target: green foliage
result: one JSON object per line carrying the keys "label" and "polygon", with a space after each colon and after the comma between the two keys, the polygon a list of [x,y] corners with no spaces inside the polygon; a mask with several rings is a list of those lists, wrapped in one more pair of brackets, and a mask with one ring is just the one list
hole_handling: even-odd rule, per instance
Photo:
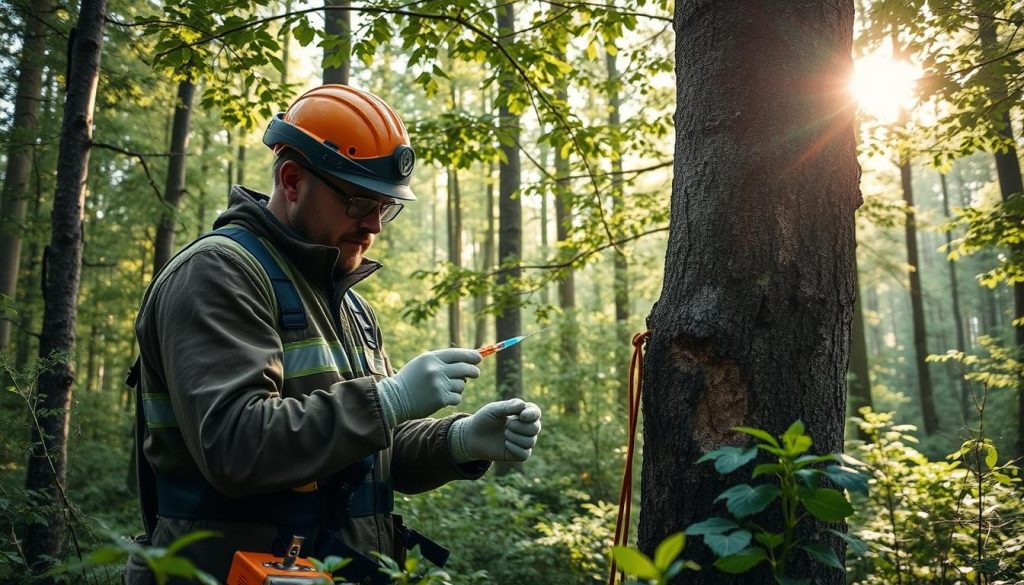
{"label": "green foliage", "polygon": [[[770,462],[756,465],[750,477],[774,476],[774,483],[738,484],[721,493],[715,501],[724,500],[732,518],[713,517],[688,527],[685,534],[700,536],[717,557],[714,566],[724,573],[742,574],[765,562],[778,583],[806,582],[786,576],[786,564],[796,551],[801,551],[813,560],[826,566],[842,570],[843,566],[832,547],[818,539],[837,531],[814,529],[810,543],[798,536],[797,529],[810,516],[824,523],[840,523],[855,512],[845,491],[866,494],[868,485],[861,473],[845,464],[852,461],[837,454],[815,455],[807,453],[814,444],[802,423],[797,420],[778,438],[760,429],[745,427],[732,429],[758,439],[756,445],[748,449],[724,447],[705,454],[697,463],[713,461],[719,474],[730,474],[753,460],[759,450],[771,456]],[[783,531],[777,532],[766,529],[752,518],[776,502],[782,518]],[[823,487],[823,481],[829,481],[840,489]],[[822,468],[823,463],[833,463]]]}
{"label": "green foliage", "polygon": [[118,568],[125,563],[131,554],[143,560],[153,573],[157,585],[166,585],[171,578],[182,578],[197,581],[204,585],[218,585],[218,581],[210,575],[196,568],[191,561],[177,555],[183,548],[217,535],[215,532],[202,530],[184,535],[165,547],[156,547],[140,544],[127,539],[114,539],[112,544],[98,548],[80,561],[65,564],[50,572],[51,575],[67,573],[80,575],[90,568],[112,565]]}
{"label": "green foliage", "polygon": [[975,382],[986,389],[1017,389],[1024,376],[1024,369],[1019,358],[1020,348],[1007,348],[998,340],[988,336],[980,336],[979,345],[984,352],[980,355],[972,355],[962,351],[950,350],[946,354],[929,356],[929,361],[952,363],[957,365],[962,375],[970,382]]}
{"label": "green foliage", "polygon": [[657,546],[653,560],[634,548],[622,546],[615,546],[612,550],[612,555],[621,571],[627,575],[632,576],[652,585],[664,585],[685,569],[700,570],[699,564],[678,558],[685,547],[686,535],[680,531],[667,537]]}
{"label": "green foliage", "polygon": [[1024,214],[1024,194],[1017,193],[987,208],[966,207],[956,210],[956,219],[945,226],[946,230],[962,229],[962,235],[955,239],[946,248],[949,259],[954,260],[986,250],[1000,250],[998,265],[978,276],[979,284],[992,288],[1000,284],[1011,285],[1024,282],[1024,225],[1020,222]]}
{"label": "green foliage", "polygon": [[1024,565],[1024,532],[1021,520],[1024,509],[1019,496],[1019,469],[1010,461],[1001,458],[993,443],[985,436],[983,426],[970,432],[967,440],[944,460],[931,461],[912,446],[917,443],[913,426],[895,424],[893,413],[877,413],[865,408],[856,420],[868,439],[857,446],[857,454],[867,466],[871,487],[870,496],[858,499],[857,512],[851,519],[851,531],[866,542],[867,548],[849,556],[848,563],[853,581],[867,585],[901,582],[972,583],[1014,582]]}

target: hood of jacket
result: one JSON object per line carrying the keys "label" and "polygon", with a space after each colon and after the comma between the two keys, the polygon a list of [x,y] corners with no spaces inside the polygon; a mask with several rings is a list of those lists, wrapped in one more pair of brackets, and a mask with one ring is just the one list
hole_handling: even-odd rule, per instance
{"label": "hood of jacket", "polygon": [[334,271],[341,251],[335,247],[316,244],[309,241],[282,223],[268,208],[269,196],[241,186],[234,186],[230,192],[228,208],[214,222],[214,230],[229,224],[239,225],[268,240],[311,282],[320,283],[328,290],[332,287],[338,290],[346,290],[381,268],[381,263],[364,257],[360,265],[350,272],[339,275]]}

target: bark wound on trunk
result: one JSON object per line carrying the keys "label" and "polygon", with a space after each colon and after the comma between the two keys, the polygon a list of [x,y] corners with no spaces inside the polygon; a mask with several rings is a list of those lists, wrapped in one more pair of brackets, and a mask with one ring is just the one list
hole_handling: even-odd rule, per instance
{"label": "bark wound on trunk", "polygon": [[672,359],[686,376],[702,377],[704,386],[695,409],[692,435],[702,452],[707,452],[728,444],[741,444],[735,440],[740,437],[730,429],[746,423],[747,417],[749,388],[734,360],[720,357],[708,341],[683,338],[675,341],[671,349]]}

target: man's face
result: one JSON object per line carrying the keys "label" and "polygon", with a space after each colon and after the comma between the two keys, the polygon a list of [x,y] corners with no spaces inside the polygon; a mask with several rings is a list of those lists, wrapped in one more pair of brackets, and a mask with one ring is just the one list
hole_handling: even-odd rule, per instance
{"label": "man's face", "polygon": [[299,167],[304,176],[300,180],[299,195],[289,210],[289,225],[298,233],[313,243],[334,247],[340,250],[336,271],[340,274],[349,272],[359,266],[365,254],[382,228],[379,207],[362,218],[352,218],[349,212],[350,200],[345,194],[376,199],[382,203],[388,203],[394,201],[362,190],[329,177],[319,178],[306,169]]}

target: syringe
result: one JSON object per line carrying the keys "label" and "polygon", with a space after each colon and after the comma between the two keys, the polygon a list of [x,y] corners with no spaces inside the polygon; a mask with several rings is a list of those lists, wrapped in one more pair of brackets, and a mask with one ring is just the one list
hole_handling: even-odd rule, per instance
{"label": "syringe", "polygon": [[547,330],[547,327],[524,336],[518,336],[494,343],[486,345],[478,349],[482,357],[486,357],[500,351],[517,344],[527,338]]}

